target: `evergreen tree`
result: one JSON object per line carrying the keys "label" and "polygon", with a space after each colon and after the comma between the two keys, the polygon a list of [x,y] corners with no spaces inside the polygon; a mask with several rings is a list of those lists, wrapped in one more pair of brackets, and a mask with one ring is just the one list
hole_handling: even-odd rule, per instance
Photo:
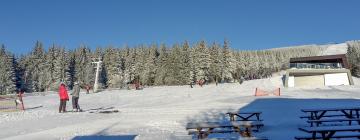
{"label": "evergreen tree", "polygon": [[229,48],[227,40],[224,41],[223,52],[223,66],[222,79],[226,80],[225,81],[229,82],[234,80],[233,75],[235,71],[236,67],[236,64],[233,58],[230,48]]}
{"label": "evergreen tree", "polygon": [[[92,85],[94,82],[95,78],[95,74],[94,67],[91,63],[91,54],[90,49],[84,46],[83,46],[76,50],[75,55],[75,77],[76,81],[86,85]],[[94,59],[96,59],[95,57]]]}
{"label": "evergreen tree", "polygon": [[189,80],[191,68],[191,60],[190,62],[191,49],[187,41],[185,41],[182,46],[182,48],[180,56],[181,63],[180,74],[181,79],[180,80],[183,85],[188,84],[192,82],[192,80]]}
{"label": "evergreen tree", "polygon": [[107,87],[114,88],[120,88],[122,83],[122,77],[121,72],[122,74],[121,63],[121,59],[118,50],[111,47],[110,47],[106,49],[105,49],[103,62],[107,77]]}
{"label": "evergreen tree", "polygon": [[58,51],[56,46],[54,45],[51,47],[50,47],[45,57],[46,57],[44,67],[46,69],[45,74],[47,78],[46,80],[46,84],[49,85],[51,91],[52,90],[56,90],[58,84],[55,83],[56,79],[55,76],[55,62],[57,57]]}
{"label": "evergreen tree", "polygon": [[145,68],[142,76],[144,80],[142,82],[146,85],[153,85],[155,81],[156,74],[157,68],[156,61],[158,53],[157,50],[157,46],[155,45],[151,45],[153,46],[149,49],[148,54],[146,58]]}
{"label": "evergreen tree", "polygon": [[222,66],[222,55],[220,47],[215,43],[213,43],[212,47],[210,49],[210,56],[211,60],[210,69],[211,77],[210,82],[215,82],[217,84],[220,80],[221,82]]}
{"label": "evergreen tree", "polygon": [[190,84],[193,85],[191,84],[195,84],[196,80],[196,60],[195,56],[196,56],[195,48],[190,48],[190,52],[191,52],[189,57],[190,63],[189,62],[190,68],[189,75],[188,79]]}
{"label": "evergreen tree", "polygon": [[195,61],[195,64],[194,62],[196,76],[195,76],[197,81],[202,80],[209,80],[209,73],[211,59],[210,61],[210,53],[207,47],[206,46],[205,41],[202,41],[196,46],[195,51],[194,57]]}
{"label": "evergreen tree", "polygon": [[165,83],[165,77],[167,77],[167,64],[168,54],[166,46],[163,43],[160,48],[159,57],[158,57],[156,65],[158,66],[158,69],[156,70],[155,85],[164,85]]}
{"label": "evergreen tree", "polygon": [[75,67],[76,65],[75,52],[69,51],[67,57],[67,62],[68,66],[66,70],[66,82],[68,85],[70,89],[72,89],[76,78],[76,72]]}
{"label": "evergreen tree", "polygon": [[125,68],[124,79],[126,84],[128,84],[133,82],[135,78],[135,58],[136,52],[134,48],[127,48],[126,46],[125,51]]}
{"label": "evergreen tree", "polygon": [[40,92],[45,91],[46,87],[48,86],[47,82],[48,82],[47,72],[45,58],[45,52],[43,48],[43,46],[41,42],[37,41],[34,48],[31,53],[28,57],[25,62],[25,69],[26,67],[24,78],[25,76],[25,84],[27,88],[26,91],[31,92],[35,91],[36,92]]}
{"label": "evergreen tree", "polygon": [[[68,75],[67,73],[69,66],[67,53],[65,49],[66,48],[57,48],[57,52],[56,57],[54,63],[54,80],[56,89],[57,91],[57,87],[59,87],[61,81],[67,82]],[[72,83],[67,83],[68,86],[72,87]]]}
{"label": "evergreen tree", "polygon": [[164,80],[167,86],[168,85],[180,85],[182,84],[181,77],[181,61],[182,61],[180,56],[181,54],[181,50],[179,46],[177,45],[175,45],[171,50],[171,51],[166,62],[167,63],[166,66],[167,75]]}
{"label": "evergreen tree", "polygon": [[4,45],[2,45],[0,49],[0,89],[0,94],[10,94],[15,92],[16,90],[16,75],[15,70],[14,59],[13,55],[7,52]]}
{"label": "evergreen tree", "polygon": [[350,68],[352,75],[359,77],[360,77],[360,41],[348,41],[347,44],[348,45],[347,56],[348,61],[351,67]]}

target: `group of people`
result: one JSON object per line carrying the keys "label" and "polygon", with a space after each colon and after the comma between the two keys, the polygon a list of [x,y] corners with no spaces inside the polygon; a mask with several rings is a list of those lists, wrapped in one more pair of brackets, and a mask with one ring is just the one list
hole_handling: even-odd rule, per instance
{"label": "group of people", "polygon": [[[68,91],[67,90],[66,85],[62,82],[60,85],[59,90],[60,104],[59,109],[59,113],[65,113],[66,111],[66,102],[69,101]],[[78,112],[83,111],[80,108],[79,103],[80,89],[79,83],[75,82],[74,85],[72,93],[71,92],[72,98],[72,102],[73,112]]]}

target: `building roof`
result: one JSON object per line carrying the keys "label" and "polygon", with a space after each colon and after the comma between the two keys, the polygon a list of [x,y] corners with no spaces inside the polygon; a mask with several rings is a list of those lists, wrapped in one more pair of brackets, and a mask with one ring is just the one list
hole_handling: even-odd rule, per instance
{"label": "building roof", "polygon": [[345,68],[349,68],[348,61],[347,63],[346,55],[344,54],[340,54],[336,55],[332,55],[318,56],[302,57],[294,58],[290,58],[290,63],[341,63]]}

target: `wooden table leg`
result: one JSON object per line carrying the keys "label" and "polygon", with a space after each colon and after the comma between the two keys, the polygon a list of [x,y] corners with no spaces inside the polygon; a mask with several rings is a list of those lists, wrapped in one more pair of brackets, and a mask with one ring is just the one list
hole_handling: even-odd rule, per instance
{"label": "wooden table leg", "polygon": [[312,136],[313,140],[316,140],[316,132],[312,132]]}
{"label": "wooden table leg", "polygon": [[230,121],[235,121],[235,115],[234,114],[230,114]]}
{"label": "wooden table leg", "polygon": [[257,120],[260,121],[260,114],[258,113],[256,113]]}
{"label": "wooden table leg", "polygon": [[251,126],[249,127],[250,126],[245,126],[245,132],[244,130],[245,134],[245,137],[251,137]]}
{"label": "wooden table leg", "polygon": [[198,139],[202,139],[202,131],[201,133],[202,128],[197,128],[198,134]]}

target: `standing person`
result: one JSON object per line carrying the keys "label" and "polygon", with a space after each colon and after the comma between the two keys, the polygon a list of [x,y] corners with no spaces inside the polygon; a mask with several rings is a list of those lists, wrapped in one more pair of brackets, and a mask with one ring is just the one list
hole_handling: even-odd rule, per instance
{"label": "standing person", "polygon": [[86,94],[89,94],[90,86],[88,84],[85,86],[86,92],[87,90]]}
{"label": "standing person", "polygon": [[79,98],[80,88],[79,84],[76,82],[75,83],[73,89],[73,91],[71,95],[72,95],[72,100],[73,112],[77,112],[81,111],[80,108],[80,107],[78,103]]}
{"label": "standing person", "polygon": [[67,90],[65,84],[62,82],[60,85],[59,90],[60,104],[59,109],[59,113],[63,112],[64,114],[66,111],[66,103],[69,99]]}

